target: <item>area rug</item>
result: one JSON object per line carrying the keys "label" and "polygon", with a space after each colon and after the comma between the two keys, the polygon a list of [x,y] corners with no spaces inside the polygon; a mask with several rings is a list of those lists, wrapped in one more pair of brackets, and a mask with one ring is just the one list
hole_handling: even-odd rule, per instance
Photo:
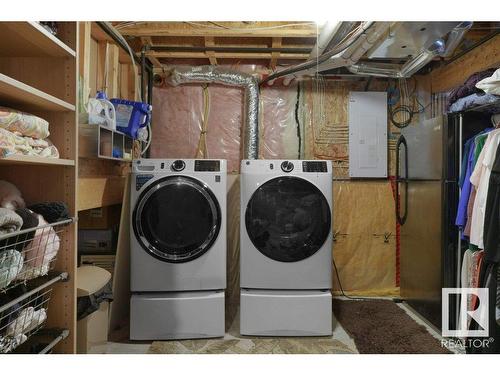
{"label": "area rug", "polygon": [[424,326],[419,324],[394,302],[386,300],[372,300],[356,301],[335,299],[333,303],[334,313],[339,322],[353,339],[359,352],[363,354],[449,354],[448,349],[441,347],[440,341],[431,335]]}
{"label": "area rug", "polygon": [[154,341],[148,351],[149,354],[337,354],[350,354],[357,353],[356,350],[333,337],[291,337],[287,338],[263,337],[248,337],[239,335],[239,313],[235,318],[233,323],[224,338],[216,339],[180,340],[172,341]]}

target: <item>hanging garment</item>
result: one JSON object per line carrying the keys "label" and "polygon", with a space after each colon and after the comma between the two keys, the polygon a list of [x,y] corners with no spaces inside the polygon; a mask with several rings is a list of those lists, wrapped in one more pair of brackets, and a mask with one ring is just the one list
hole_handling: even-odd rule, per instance
{"label": "hanging garment", "polygon": [[470,238],[470,242],[482,249],[484,249],[483,235],[484,227],[486,200],[488,192],[491,169],[493,165],[498,144],[500,140],[500,130],[496,129],[489,133],[483,148],[480,154],[476,165],[470,179],[471,183],[476,187],[476,196],[473,209],[472,218]]}
{"label": "hanging garment", "polygon": [[463,235],[467,237],[470,237],[471,226],[472,220],[472,213],[476,195],[476,191],[475,187],[471,183],[471,192],[468,200],[466,224],[463,231]]}
{"label": "hanging garment", "polygon": [[467,221],[467,208],[470,197],[472,184],[470,182],[470,177],[473,169],[474,149],[475,151],[474,137],[466,143],[466,148],[468,151],[468,153],[464,155],[464,159],[467,161],[465,170],[464,179],[463,183],[461,187],[461,192],[457,211],[457,215],[455,223],[462,231],[462,239],[465,239],[465,235],[464,231]]}
{"label": "hanging garment", "polygon": [[[491,171],[489,179],[489,184],[485,208],[484,231],[483,230],[485,256],[485,260],[492,263],[500,263],[500,146],[496,146],[494,161],[491,165]],[[490,158],[485,162],[489,163]],[[488,158],[492,152],[487,155]]]}
{"label": "hanging garment", "polygon": [[[472,288],[472,280],[473,258],[474,252],[469,249],[465,251],[462,261],[461,276],[461,288]],[[472,302],[472,296],[468,294],[467,301],[467,306],[471,306]],[[467,318],[467,327],[469,326],[471,317],[469,315]],[[461,315],[458,321],[461,322]]]}

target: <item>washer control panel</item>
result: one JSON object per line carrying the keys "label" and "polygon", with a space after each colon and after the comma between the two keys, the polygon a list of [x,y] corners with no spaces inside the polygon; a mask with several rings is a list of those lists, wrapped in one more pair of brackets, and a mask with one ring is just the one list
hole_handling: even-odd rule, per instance
{"label": "washer control panel", "polygon": [[306,161],[302,162],[303,172],[324,173],[328,171],[327,167],[327,163],[324,161]]}
{"label": "washer control panel", "polygon": [[195,163],[194,170],[198,172],[220,172],[220,161],[218,160],[195,160]]}

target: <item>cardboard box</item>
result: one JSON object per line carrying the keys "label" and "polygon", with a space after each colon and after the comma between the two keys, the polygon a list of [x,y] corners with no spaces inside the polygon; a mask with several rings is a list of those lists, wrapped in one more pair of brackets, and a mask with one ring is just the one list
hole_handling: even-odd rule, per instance
{"label": "cardboard box", "polygon": [[118,227],[120,222],[121,210],[121,205],[115,205],[111,206],[108,206],[86,210],[79,212],[78,217],[78,225],[79,229],[108,229]]}

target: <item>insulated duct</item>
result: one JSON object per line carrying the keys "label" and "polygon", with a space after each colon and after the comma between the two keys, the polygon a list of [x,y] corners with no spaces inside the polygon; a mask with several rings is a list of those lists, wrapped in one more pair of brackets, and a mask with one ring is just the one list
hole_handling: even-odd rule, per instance
{"label": "insulated duct", "polygon": [[431,61],[434,57],[442,54],[445,50],[444,40],[438,39],[428,47],[423,49],[420,53],[402,65],[390,64],[385,64],[363,63],[348,66],[349,71],[355,74],[368,75],[373,76],[395,78],[406,78],[411,76]]}
{"label": "insulated duct", "polygon": [[259,137],[258,133],[259,129],[258,123],[259,101],[259,87],[257,79],[251,75],[213,66],[201,66],[197,67],[177,67],[171,72],[170,81],[174,86],[186,83],[218,83],[226,85],[244,87],[245,91],[244,100],[245,121],[244,126],[244,157],[247,159],[257,159],[259,152]]}
{"label": "insulated duct", "polygon": [[313,48],[310,55],[309,59],[313,59],[317,57],[322,55],[325,50],[327,51],[329,48],[334,46],[341,42],[347,35],[351,30],[355,24],[355,22],[327,22],[323,27],[317,39],[317,43]]}

